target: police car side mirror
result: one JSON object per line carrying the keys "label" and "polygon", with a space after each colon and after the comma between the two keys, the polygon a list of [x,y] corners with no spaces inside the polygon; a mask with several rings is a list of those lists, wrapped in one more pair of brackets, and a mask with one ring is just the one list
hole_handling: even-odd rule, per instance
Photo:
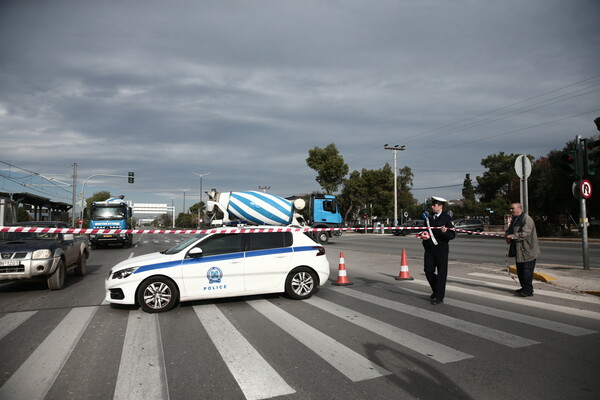
{"label": "police car side mirror", "polygon": [[202,256],[202,249],[198,247],[193,247],[188,253],[188,257],[193,258],[198,258]]}

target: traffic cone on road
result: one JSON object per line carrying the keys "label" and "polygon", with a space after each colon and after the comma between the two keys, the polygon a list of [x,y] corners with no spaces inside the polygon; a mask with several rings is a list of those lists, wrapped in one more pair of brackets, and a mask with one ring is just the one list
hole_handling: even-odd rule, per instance
{"label": "traffic cone on road", "polygon": [[405,249],[402,249],[401,263],[399,276],[394,279],[399,280],[413,280],[415,279],[411,277],[408,267],[406,253]]}
{"label": "traffic cone on road", "polygon": [[339,269],[338,274],[338,278],[336,282],[331,284],[339,286],[345,286],[353,284],[348,281],[347,273],[343,253],[340,253]]}

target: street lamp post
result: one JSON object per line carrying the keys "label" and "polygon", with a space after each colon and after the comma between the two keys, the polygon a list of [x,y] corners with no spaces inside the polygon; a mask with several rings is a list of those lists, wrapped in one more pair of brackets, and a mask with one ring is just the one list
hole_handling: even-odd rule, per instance
{"label": "street lamp post", "polygon": [[200,208],[202,204],[203,198],[202,185],[202,181],[203,177],[208,175],[212,173],[207,173],[201,174],[193,172],[192,173],[200,177],[200,201],[198,209],[198,221],[197,226],[199,229],[200,225],[200,212],[201,212]]}
{"label": "street lamp post", "polygon": [[384,149],[388,150],[392,150],[394,154],[394,227],[398,226],[398,220],[397,216],[398,212],[397,191],[397,151],[404,151],[406,146],[402,145],[403,146],[396,145],[393,147],[388,147],[389,145],[385,143]]}
{"label": "street lamp post", "polygon": [[181,189],[183,192],[183,205],[182,212],[184,213],[188,213],[186,212],[185,201],[186,195],[186,191],[190,189],[185,188],[187,189]]}

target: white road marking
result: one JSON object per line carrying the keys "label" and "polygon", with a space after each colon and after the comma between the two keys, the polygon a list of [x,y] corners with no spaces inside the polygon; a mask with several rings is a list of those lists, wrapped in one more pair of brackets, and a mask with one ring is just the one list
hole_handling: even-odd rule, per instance
{"label": "white road marking", "polygon": [[0,389],[0,399],[22,400],[30,400],[43,399],[50,389],[96,311],[99,307],[82,307],[72,309],[55,328]]}
{"label": "white road marking", "polygon": [[[596,333],[596,331],[536,317],[476,304],[474,303],[445,298],[443,303],[456,307],[492,316],[525,324],[573,336],[581,336]],[[375,286],[388,290],[399,292],[407,292],[425,296],[430,294],[402,287],[398,287],[390,284],[375,284]]]}
{"label": "white road marking", "polygon": [[411,350],[431,358],[441,363],[448,363],[473,358],[473,356],[423,337],[383,322],[331,302],[313,297],[304,301],[318,308],[335,315],[363,328],[404,346]]}
{"label": "white road marking", "polygon": [[141,310],[130,310],[114,395],[114,399],[132,400],[137,399],[168,399],[168,389],[159,323],[157,314],[146,313]]}
{"label": "white road marking", "polygon": [[193,307],[201,322],[245,396],[248,400],[263,399],[295,393],[294,389],[289,386],[283,379],[239,332],[214,304],[207,304]]}
{"label": "white road marking", "polygon": [[[510,294],[498,294],[479,291],[457,286],[447,285],[447,293],[450,291],[454,291],[487,298],[508,303],[517,304],[520,306],[525,307],[538,308],[563,313],[570,315],[579,316],[596,320],[600,320],[600,313],[592,311],[578,309],[570,307],[545,303],[536,301],[531,298],[527,298],[517,297]],[[428,281],[414,280],[409,283],[429,287]],[[449,299],[445,298],[443,302],[450,304],[448,301]]]}
{"label": "white road marking", "polygon": [[353,382],[361,381],[381,377],[392,373],[374,363],[358,353],[350,349],[334,339],[328,336],[288,313],[266,300],[247,301],[247,303],[290,335],[310,349]]}
{"label": "white road marking", "polygon": [[466,333],[488,340],[513,348],[524,347],[540,343],[535,341],[505,332],[466,321],[439,313],[408,305],[351,289],[332,288],[334,290],[346,295],[396,311],[420,318]]}
{"label": "white road marking", "polygon": [[[600,304],[600,297],[592,295],[557,292],[540,289],[535,289],[535,294],[539,295],[576,301],[597,304]],[[469,282],[474,282],[489,287],[504,289],[514,290],[519,287],[515,285],[504,285],[487,281],[473,280],[467,278],[449,277],[449,280]],[[470,273],[470,275],[494,279],[507,279],[513,281],[510,277],[499,275],[479,273]]]}
{"label": "white road marking", "polygon": [[6,315],[0,319],[0,340],[2,339],[11,332],[32,316],[38,312],[36,311],[27,311],[25,312],[19,312],[11,313]]}

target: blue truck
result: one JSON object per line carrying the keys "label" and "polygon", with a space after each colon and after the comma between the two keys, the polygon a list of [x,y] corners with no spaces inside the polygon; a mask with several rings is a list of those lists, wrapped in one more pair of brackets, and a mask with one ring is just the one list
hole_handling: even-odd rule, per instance
{"label": "blue truck", "polygon": [[[89,227],[92,229],[117,229],[124,230],[133,229],[131,225],[132,213],[132,207],[124,198],[124,196],[112,197],[104,201],[97,201],[92,203],[89,211],[90,223]],[[124,248],[131,247],[133,242],[133,235],[125,233],[99,233],[95,234],[90,234],[89,240],[93,249],[103,245],[118,244]]]}
{"label": "blue truck", "polygon": [[[343,222],[336,198],[332,195],[315,194],[285,198],[270,194],[256,191],[224,192],[211,191],[207,193],[209,197],[207,204],[207,212],[213,225],[243,224],[258,225],[292,226],[316,228],[340,228]],[[312,233],[315,240],[322,244],[326,244],[332,236],[341,236],[341,230],[330,230]]]}

